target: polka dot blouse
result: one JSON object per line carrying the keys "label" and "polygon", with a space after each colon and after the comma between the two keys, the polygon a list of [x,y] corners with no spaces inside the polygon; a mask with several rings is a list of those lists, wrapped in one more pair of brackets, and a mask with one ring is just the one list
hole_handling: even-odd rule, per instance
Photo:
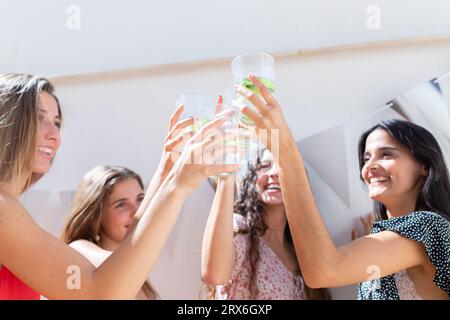
{"label": "polka dot blouse", "polygon": [[[435,284],[450,296],[450,221],[438,214],[432,212],[418,211],[408,215],[375,222],[373,225],[372,234],[378,233],[384,231],[393,231],[404,237],[417,241],[423,244],[430,260],[436,269],[436,273],[434,279]],[[369,300],[399,300],[399,294],[396,285],[394,275],[390,275],[379,279],[360,283],[357,294],[358,299]]]}

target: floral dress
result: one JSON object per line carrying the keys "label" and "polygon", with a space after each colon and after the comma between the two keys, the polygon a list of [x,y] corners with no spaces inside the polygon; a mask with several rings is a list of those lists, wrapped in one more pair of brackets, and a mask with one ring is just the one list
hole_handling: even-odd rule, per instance
{"label": "floral dress", "polygon": [[[260,258],[256,271],[256,283],[258,290],[257,300],[304,300],[304,285],[302,277],[298,274],[293,274],[284,264],[260,236],[259,246]],[[248,234],[244,234],[236,233],[233,240],[236,253],[236,257],[230,281],[226,284],[216,288],[216,298],[222,300],[243,300],[252,299],[249,287],[250,276],[251,272],[247,251],[249,240]],[[246,225],[242,215],[235,214],[234,219],[235,231],[237,231]]]}

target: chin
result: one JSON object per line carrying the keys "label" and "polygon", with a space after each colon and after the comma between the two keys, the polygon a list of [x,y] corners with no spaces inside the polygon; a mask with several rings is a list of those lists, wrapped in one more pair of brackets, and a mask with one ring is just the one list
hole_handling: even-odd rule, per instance
{"label": "chin", "polygon": [[372,200],[382,203],[385,201],[383,201],[386,197],[386,195],[381,193],[381,194],[379,193],[375,193],[377,194],[369,194],[369,198]]}
{"label": "chin", "polygon": [[264,199],[264,203],[267,205],[283,205],[283,200],[281,199]]}
{"label": "chin", "polygon": [[42,165],[38,166],[35,166],[32,171],[35,174],[45,174],[50,170],[50,166],[48,165]]}

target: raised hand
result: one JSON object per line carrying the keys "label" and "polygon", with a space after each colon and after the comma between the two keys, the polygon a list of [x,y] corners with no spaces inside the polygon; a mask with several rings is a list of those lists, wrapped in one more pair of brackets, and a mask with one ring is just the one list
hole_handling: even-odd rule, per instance
{"label": "raised hand", "polygon": [[183,150],[169,175],[175,180],[177,185],[186,188],[191,191],[197,188],[201,182],[210,176],[218,175],[224,173],[232,173],[240,169],[238,164],[229,165],[221,163],[221,161],[217,161],[225,152],[236,152],[235,146],[230,146],[224,147],[224,140],[225,136],[219,128],[226,122],[228,116],[232,114],[232,110],[225,112],[203,127],[186,143]]}
{"label": "raised hand", "polygon": [[[280,106],[269,90],[258,78],[251,74],[247,77],[254,83],[260,94],[251,91],[240,85],[236,86],[236,91],[243,96],[254,105],[257,110],[254,110],[247,106],[241,106],[241,112],[254,122],[258,130],[258,134],[263,143],[276,155],[278,153],[271,149],[278,146],[274,144],[285,143],[290,141],[289,139],[293,140],[291,132],[288,126]],[[272,141],[271,137],[273,130],[278,130],[279,141]]]}
{"label": "raised hand", "polygon": [[184,129],[194,124],[193,118],[190,118],[179,121],[180,116],[184,110],[184,105],[179,105],[174,112],[171,117],[169,122],[169,126],[168,133],[164,140],[164,146],[159,166],[161,174],[165,178],[170,171],[177,160],[183,149],[184,144],[192,137],[192,132],[186,132]]}

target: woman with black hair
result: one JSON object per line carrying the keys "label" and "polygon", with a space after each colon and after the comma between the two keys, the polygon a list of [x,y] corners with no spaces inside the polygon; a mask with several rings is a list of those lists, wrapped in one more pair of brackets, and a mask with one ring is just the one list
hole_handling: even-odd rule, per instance
{"label": "woman with black hair", "polygon": [[434,136],[424,128],[409,122],[398,120],[384,121],[362,135],[359,151],[361,176],[368,189],[369,197],[375,201],[375,210],[382,218],[373,225],[372,234],[358,239],[344,246],[336,247],[329,234],[315,202],[307,177],[302,157],[278,103],[265,86],[255,76],[249,75],[250,79],[260,91],[261,97],[242,87],[237,88],[238,92],[247,98],[258,110],[253,110],[246,106],[241,111],[252,120],[260,130],[279,130],[279,142],[268,141],[269,148],[279,147],[279,175],[287,216],[291,230],[298,259],[305,282],[312,287],[334,287],[359,283],[358,298],[363,299],[448,299],[450,294],[450,181],[442,152]]}

